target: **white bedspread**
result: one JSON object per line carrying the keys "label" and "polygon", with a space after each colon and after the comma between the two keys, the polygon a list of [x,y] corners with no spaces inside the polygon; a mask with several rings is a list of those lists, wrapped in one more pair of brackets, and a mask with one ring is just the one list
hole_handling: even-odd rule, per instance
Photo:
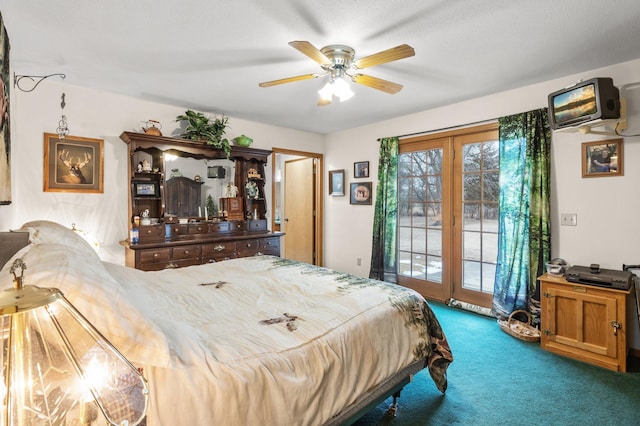
{"label": "white bedspread", "polygon": [[175,368],[145,367],[144,373],[150,383],[152,395],[148,417],[150,425],[296,425],[322,424],[354,401],[356,397],[424,355],[424,350],[429,344],[425,328],[412,315],[423,316],[422,298],[411,291],[396,286],[363,279],[277,258],[265,256],[239,259],[208,265],[157,272],[144,272],[106,263],[107,270],[129,291],[138,308],[167,334]]}
{"label": "white bedspread", "polygon": [[[150,387],[150,399],[147,426],[272,425],[283,426],[324,424],[354,402],[363,394],[415,361],[426,358],[435,385],[444,393],[446,386],[446,370],[452,358],[446,339],[435,316],[423,298],[410,289],[270,256],[237,259],[211,264],[154,272],[145,272],[101,261],[89,245],[69,229],[50,222],[42,221],[25,224],[23,228],[29,230],[31,244],[16,254],[28,265],[24,284],[58,288],[133,364],[143,368]],[[11,287],[10,261],[0,272],[0,288]]]}

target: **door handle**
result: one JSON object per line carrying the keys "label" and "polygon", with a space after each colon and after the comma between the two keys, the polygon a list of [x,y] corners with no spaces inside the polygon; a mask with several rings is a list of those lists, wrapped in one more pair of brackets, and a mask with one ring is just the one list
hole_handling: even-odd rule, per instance
{"label": "door handle", "polygon": [[284,218],[284,221],[287,222],[290,220],[288,218]]}

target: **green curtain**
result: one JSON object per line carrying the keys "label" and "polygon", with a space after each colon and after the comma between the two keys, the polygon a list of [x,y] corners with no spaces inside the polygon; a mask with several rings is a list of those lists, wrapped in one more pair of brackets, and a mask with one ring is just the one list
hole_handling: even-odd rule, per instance
{"label": "green curtain", "polygon": [[397,170],[399,137],[390,138],[382,138],[380,142],[380,151],[378,171],[378,183],[377,187],[374,217],[372,251],[370,274],[370,278],[396,283],[397,267],[396,233],[397,213]]}
{"label": "green curtain", "polygon": [[539,302],[540,298],[537,277],[544,273],[545,262],[550,258],[550,156],[551,131],[548,122],[547,108],[505,117],[499,118],[500,160],[500,208],[498,254],[493,299],[493,314],[500,318],[505,318],[515,310],[524,309],[532,313],[535,319],[539,318]]}

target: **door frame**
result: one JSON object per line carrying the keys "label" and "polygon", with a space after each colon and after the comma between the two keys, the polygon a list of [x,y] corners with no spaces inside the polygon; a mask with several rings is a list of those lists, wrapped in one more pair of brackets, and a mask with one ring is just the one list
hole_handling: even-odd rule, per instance
{"label": "door frame", "polygon": [[[275,181],[277,161],[276,160],[276,155],[291,155],[309,158],[315,159],[315,196],[314,203],[316,207],[314,217],[314,228],[316,237],[314,242],[315,258],[315,264],[319,266],[323,266],[323,180],[323,154],[303,151],[279,148],[272,148],[272,159],[271,164],[272,168],[271,201],[270,211],[275,211],[276,189]],[[271,229],[275,229],[275,215],[271,213]]]}

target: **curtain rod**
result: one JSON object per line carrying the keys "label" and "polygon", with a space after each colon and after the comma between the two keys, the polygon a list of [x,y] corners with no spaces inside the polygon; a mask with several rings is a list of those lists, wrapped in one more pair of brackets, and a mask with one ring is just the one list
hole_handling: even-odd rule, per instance
{"label": "curtain rod", "polygon": [[[463,128],[477,125],[484,124],[496,121],[498,119],[487,119],[489,120],[475,121],[477,122],[468,123],[463,125],[451,126],[432,130],[410,133],[397,136],[400,139],[413,136],[425,135],[433,133]],[[378,138],[377,141],[382,141],[380,140],[384,138]]]}

